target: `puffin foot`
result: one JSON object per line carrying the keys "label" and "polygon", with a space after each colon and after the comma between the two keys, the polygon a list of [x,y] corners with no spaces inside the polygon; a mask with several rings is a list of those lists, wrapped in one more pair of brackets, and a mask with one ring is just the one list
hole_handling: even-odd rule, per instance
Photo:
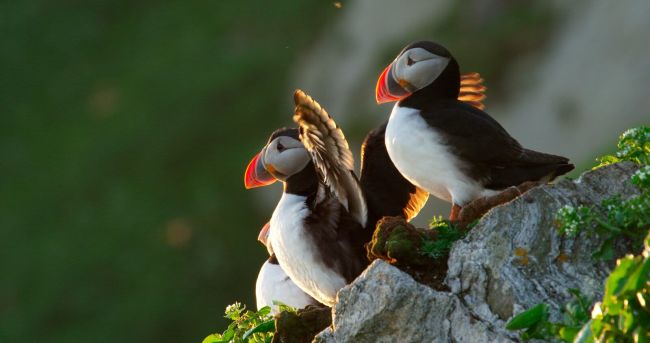
{"label": "puffin foot", "polygon": [[511,201],[524,193],[540,184],[539,182],[527,181],[517,186],[512,186],[495,195],[477,199],[473,201],[461,208],[454,223],[461,228],[465,228],[470,224],[476,220],[479,219],[492,208]]}

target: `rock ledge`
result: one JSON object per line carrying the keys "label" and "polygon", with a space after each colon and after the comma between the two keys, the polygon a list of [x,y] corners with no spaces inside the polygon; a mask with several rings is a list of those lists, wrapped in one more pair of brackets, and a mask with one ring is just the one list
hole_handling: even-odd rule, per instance
{"label": "rock ledge", "polygon": [[[601,243],[597,237],[583,232],[574,239],[569,239],[558,234],[553,222],[556,211],[564,205],[599,205],[602,200],[617,194],[626,199],[639,193],[627,180],[638,167],[631,163],[622,163],[584,173],[578,180],[564,180],[555,184],[535,188],[509,203],[495,208],[485,215],[464,240],[457,242],[450,253],[448,274],[445,280],[451,292],[436,291],[417,282],[407,274],[383,261],[377,260],[351,284],[341,290],[333,310],[333,325],[315,337],[315,342],[518,342],[516,334],[504,329],[506,321],[514,315],[540,302],[548,303],[551,308],[551,319],[559,321],[559,307],[571,297],[567,289],[578,288],[587,296],[602,297],[604,281],[615,264],[595,261],[590,256]],[[625,244],[621,244],[620,255],[625,252]]]}

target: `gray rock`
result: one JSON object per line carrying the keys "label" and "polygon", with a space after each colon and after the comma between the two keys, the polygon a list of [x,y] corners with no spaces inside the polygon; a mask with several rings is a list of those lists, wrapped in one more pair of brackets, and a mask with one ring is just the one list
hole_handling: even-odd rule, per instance
{"label": "gray rock", "polygon": [[601,200],[617,194],[624,198],[637,194],[637,190],[627,180],[638,167],[630,162],[586,172],[577,181],[565,180],[553,185],[538,187],[507,204],[491,209],[465,239],[455,244],[450,254],[448,274],[446,280],[451,292],[439,292],[415,281],[407,274],[383,261],[376,261],[358,278],[339,292],[337,304],[333,307],[333,325],[315,337],[315,342],[506,342],[517,341],[517,334],[504,330],[505,322],[514,315],[540,302],[548,303],[551,307],[551,319],[558,320],[560,316],[559,307],[570,298],[568,288],[578,288],[587,296],[602,297],[604,281],[613,267],[613,263],[597,262],[590,256],[601,243],[598,237],[583,232],[574,239],[569,239],[558,234],[553,222],[556,210],[565,205],[599,205]]}

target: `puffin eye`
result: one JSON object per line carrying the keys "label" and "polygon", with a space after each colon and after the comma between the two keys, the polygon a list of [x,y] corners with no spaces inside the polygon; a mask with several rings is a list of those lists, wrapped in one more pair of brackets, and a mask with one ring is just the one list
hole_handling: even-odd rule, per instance
{"label": "puffin eye", "polygon": [[409,56],[407,56],[407,65],[410,66],[414,64],[416,62]]}
{"label": "puffin eye", "polygon": [[277,147],[278,152],[281,152],[285,150],[284,144],[283,146],[282,143],[278,142]]}

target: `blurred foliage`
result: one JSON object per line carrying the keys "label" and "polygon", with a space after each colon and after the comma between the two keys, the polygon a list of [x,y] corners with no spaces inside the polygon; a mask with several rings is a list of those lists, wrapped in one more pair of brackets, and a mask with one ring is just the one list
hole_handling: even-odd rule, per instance
{"label": "blurred foliage", "polygon": [[506,329],[511,330],[524,330],[520,335],[521,339],[525,341],[532,339],[541,339],[551,341],[555,341],[572,342],[575,337],[590,317],[589,310],[591,301],[583,295],[576,289],[568,289],[573,297],[561,310],[562,314],[562,322],[558,323],[553,323],[548,320],[549,316],[548,305],[543,303],[535,306],[519,314],[511,319],[506,325]]}
{"label": "blurred foliage", "polygon": [[539,304],[515,316],[507,323],[506,328],[510,330],[525,330],[520,334],[521,340],[540,339],[555,342],[573,342],[586,343],[601,342],[605,343],[634,342],[650,342],[650,285],[650,233],[645,239],[645,251],[638,256],[628,255],[618,260],[616,268],[612,271],[605,283],[605,291],[602,301],[595,303],[589,315],[590,302],[576,290],[569,290],[575,296],[563,309],[563,321],[559,323],[549,322],[548,304]]}
{"label": "blurred foliage", "polygon": [[30,342],[45,339],[50,342],[122,341],[145,342],[195,342],[216,326],[225,326],[221,311],[234,298],[253,303],[254,279],[267,253],[254,239],[270,213],[260,213],[242,184],[243,168],[273,129],[289,123],[291,94],[287,89],[289,71],[336,9],[328,2],[175,1],[13,1],[0,3],[0,86],[0,171],[3,181],[0,187],[0,342]]}
{"label": "blurred foliage", "polygon": [[649,305],[650,299],[650,233],[645,240],[645,251],[639,256],[628,255],[617,261],[617,266],[607,279],[605,291],[602,301],[595,304],[592,313],[592,320],[586,324],[578,335],[577,342],[650,342],[650,309]]}
{"label": "blurred foliage", "polygon": [[557,224],[561,232],[573,237],[585,229],[594,228],[590,231],[603,237],[603,244],[593,255],[598,258],[610,259],[614,257],[614,245],[616,237],[625,236],[636,242],[642,242],[650,226],[650,164],[650,127],[641,127],[628,130],[619,137],[618,150],[614,155],[609,155],[599,158],[599,167],[616,162],[629,161],[641,164],[641,168],[632,175],[630,182],[639,188],[640,192],[638,196],[623,200],[616,196],[602,201],[601,205],[602,211],[595,207],[566,205],[558,211],[556,216]]}

